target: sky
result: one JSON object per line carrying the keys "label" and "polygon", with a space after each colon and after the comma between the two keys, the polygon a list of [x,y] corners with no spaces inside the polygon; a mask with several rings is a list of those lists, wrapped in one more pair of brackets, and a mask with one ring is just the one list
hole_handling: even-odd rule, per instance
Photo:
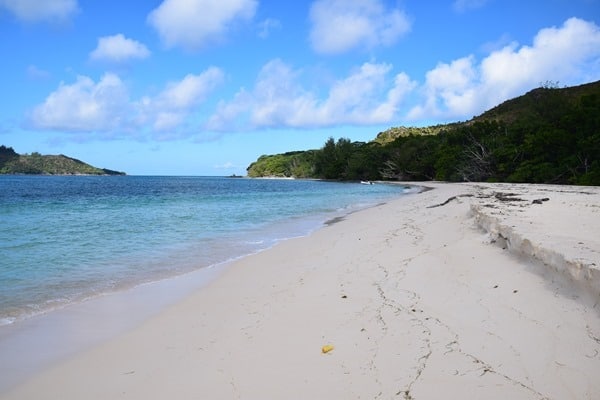
{"label": "sky", "polygon": [[600,80],[600,0],[296,0],[292,1],[270,0],[0,0],[0,144],[12,147],[19,153],[65,154],[99,167],[120,170],[132,175],[245,175],[247,166],[261,155],[320,148],[329,137],[369,142],[381,131],[396,126],[422,126],[467,120],[496,105],[542,85],[571,86]]}

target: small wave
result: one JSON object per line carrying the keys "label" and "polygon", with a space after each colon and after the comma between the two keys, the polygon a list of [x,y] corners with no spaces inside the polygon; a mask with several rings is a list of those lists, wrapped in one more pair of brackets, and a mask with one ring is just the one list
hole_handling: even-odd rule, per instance
{"label": "small wave", "polygon": [[245,244],[254,245],[260,245],[265,243],[265,240],[249,240],[244,242]]}
{"label": "small wave", "polygon": [[14,323],[17,319],[13,317],[6,317],[4,318],[0,318],[0,326],[10,325]]}

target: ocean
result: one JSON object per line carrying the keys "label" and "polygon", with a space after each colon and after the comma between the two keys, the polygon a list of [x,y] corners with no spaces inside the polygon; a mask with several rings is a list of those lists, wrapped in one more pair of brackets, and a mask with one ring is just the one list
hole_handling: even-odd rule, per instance
{"label": "ocean", "polygon": [[333,218],[374,205],[415,190],[394,184],[363,185],[359,184],[303,180],[231,178],[218,177],[70,176],[0,176],[0,325],[6,325],[92,298],[185,274],[199,269],[208,268],[269,248],[279,241],[308,234]]}

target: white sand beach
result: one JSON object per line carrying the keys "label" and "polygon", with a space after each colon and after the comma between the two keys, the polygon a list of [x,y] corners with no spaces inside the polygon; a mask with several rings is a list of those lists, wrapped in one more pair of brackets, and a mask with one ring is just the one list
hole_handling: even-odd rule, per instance
{"label": "white sand beach", "polygon": [[[306,237],[285,241],[266,251],[233,262],[210,284],[114,338],[74,355],[36,374],[0,396],[9,399],[336,399],[600,399],[600,188],[532,185],[422,183],[432,189],[352,214]],[[333,345],[332,351],[322,353],[323,345]]]}

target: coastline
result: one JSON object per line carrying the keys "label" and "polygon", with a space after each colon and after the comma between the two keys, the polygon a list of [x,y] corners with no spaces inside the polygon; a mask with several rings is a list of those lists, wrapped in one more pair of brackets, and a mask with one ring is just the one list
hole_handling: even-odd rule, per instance
{"label": "coastline", "polygon": [[[309,236],[285,241],[266,251],[232,262],[209,284],[133,328],[42,371],[0,398],[17,399],[46,397],[102,399],[119,397],[131,399],[176,398],[435,398],[443,395],[450,398],[596,398],[600,393],[600,384],[596,379],[600,366],[600,307],[596,290],[599,247],[596,234],[600,225],[600,188],[589,188],[496,184],[447,184],[426,182],[421,185],[435,188],[354,213],[329,224]],[[565,255],[567,268],[558,268],[557,254]],[[321,347],[330,343],[335,349],[322,355]],[[539,205],[531,201],[549,197]]]}
{"label": "coastline", "polygon": [[[234,180],[222,177],[122,177],[115,181],[110,177],[38,177],[3,179],[0,198],[6,206],[2,213],[4,222],[0,234],[4,239],[0,248],[0,254],[4,259],[0,289],[0,327],[54,311],[107,293],[123,291],[141,284],[158,281],[235,259],[268,248],[278,241],[307,234],[321,226],[326,219],[375,204],[387,198],[397,196],[403,189],[395,185],[381,185],[366,189],[357,184],[305,181]],[[272,193],[277,193],[275,202]]]}

